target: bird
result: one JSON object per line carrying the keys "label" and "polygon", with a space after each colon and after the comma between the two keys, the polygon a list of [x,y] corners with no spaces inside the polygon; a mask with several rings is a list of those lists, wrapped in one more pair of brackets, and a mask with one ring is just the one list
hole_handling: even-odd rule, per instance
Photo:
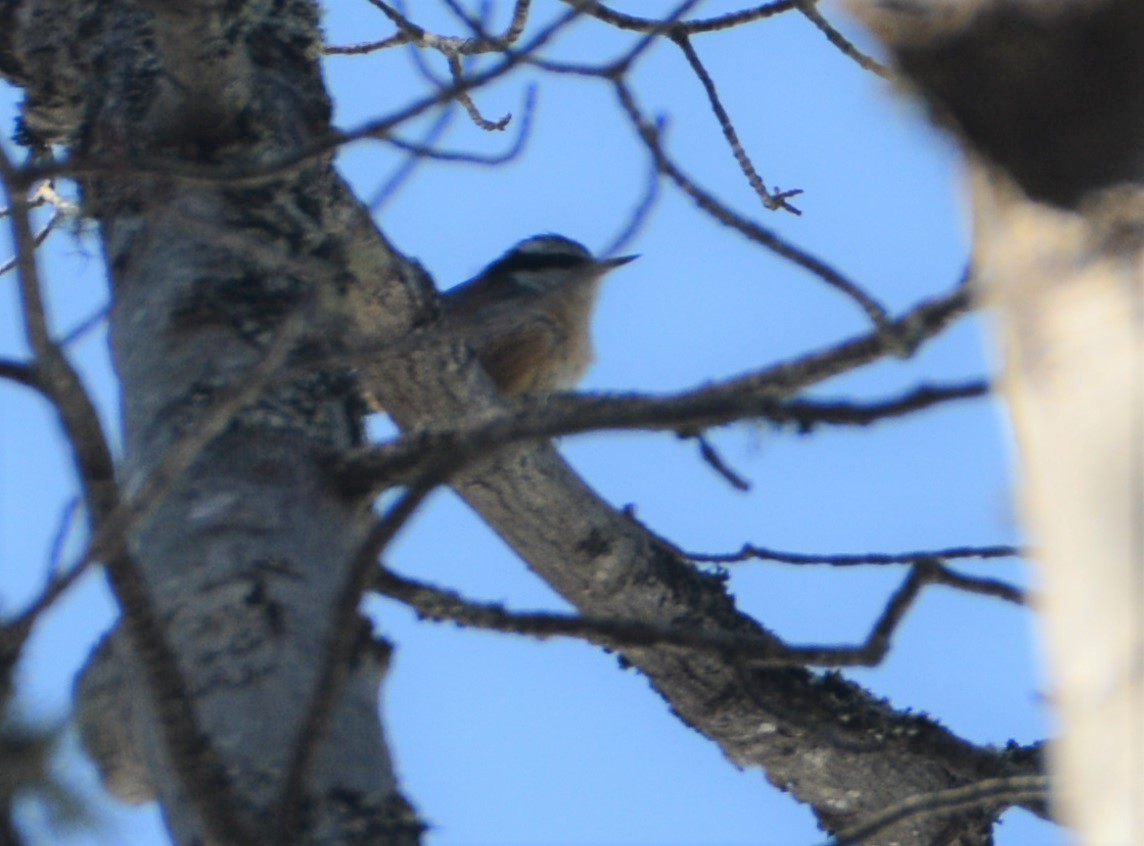
{"label": "bird", "polygon": [[589,328],[601,280],[611,271],[636,259],[635,254],[597,260],[581,243],[557,234],[540,234],[521,241],[483,269],[477,276],[445,292],[441,300],[445,327],[454,329],[468,340],[478,360],[501,392],[509,397],[571,389],[579,382],[595,357]]}

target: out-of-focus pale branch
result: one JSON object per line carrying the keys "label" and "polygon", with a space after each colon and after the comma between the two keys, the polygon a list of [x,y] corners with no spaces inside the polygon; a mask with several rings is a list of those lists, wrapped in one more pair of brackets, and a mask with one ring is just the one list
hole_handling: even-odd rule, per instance
{"label": "out-of-focus pale branch", "polygon": [[1135,0],[850,0],[851,7],[889,47],[899,67],[939,120],[961,140],[972,162],[976,258],[983,300],[997,309],[1007,368],[1002,384],[1011,406],[1024,464],[1024,509],[1037,545],[1043,584],[1041,607],[1063,736],[1053,749],[1056,799],[1080,844],[1144,843],[1144,685],[1139,656],[1144,652],[1144,397],[1144,159],[1139,143],[1144,134],[1144,49],[1144,4]]}

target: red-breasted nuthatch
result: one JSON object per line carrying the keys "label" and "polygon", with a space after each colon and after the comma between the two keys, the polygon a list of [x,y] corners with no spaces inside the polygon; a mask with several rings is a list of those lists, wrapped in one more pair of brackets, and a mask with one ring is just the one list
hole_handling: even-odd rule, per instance
{"label": "red-breasted nuthatch", "polygon": [[547,234],[523,240],[472,279],[445,292],[442,299],[446,327],[452,324],[469,339],[477,358],[503,393],[510,395],[567,389],[576,385],[594,358],[589,326],[601,279],[610,271],[635,259],[634,255],[596,260],[584,246],[563,236]]}

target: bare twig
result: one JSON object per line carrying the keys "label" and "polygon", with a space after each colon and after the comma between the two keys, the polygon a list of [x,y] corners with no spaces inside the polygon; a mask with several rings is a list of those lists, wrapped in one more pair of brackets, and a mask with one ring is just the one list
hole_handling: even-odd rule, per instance
{"label": "bare twig", "polygon": [[[64,218],[64,214],[60,212],[56,212],[40,230],[36,232],[32,239],[32,244],[37,247],[44,243],[47,238],[56,227]],[[10,272],[17,267],[18,261],[18,257],[14,257],[5,261],[0,264],[0,276]]]}
{"label": "bare twig", "polygon": [[393,35],[380,40],[344,45],[325,45],[322,52],[326,55],[361,55],[379,51],[409,43],[408,37],[401,31]]}
{"label": "bare twig", "polygon": [[659,196],[660,174],[654,166],[649,168],[644,194],[629,216],[625,226],[601,251],[601,255],[605,257],[613,256],[625,249],[630,242],[634,240],[645,224],[654,208]]}
{"label": "bare twig", "polygon": [[49,554],[49,570],[50,578],[53,579],[60,573],[65,545],[70,534],[74,519],[81,505],[81,500],[77,497],[73,497],[62,510],[57,528]]}
{"label": "bare twig", "polygon": [[931,583],[940,584],[966,592],[997,598],[1018,605],[1027,604],[1024,590],[997,579],[969,576],[950,569],[943,562],[954,560],[1009,558],[1022,556],[1022,550],[1013,546],[957,547],[938,550],[888,554],[882,553],[827,555],[817,555],[782,552],[746,544],[738,553],[720,554],[681,553],[692,561],[725,565],[755,559],[800,566],[819,565],[842,567],[926,564],[929,568],[928,577]]}
{"label": "bare twig", "polygon": [[[447,63],[455,86],[461,89],[457,99],[475,124],[486,131],[502,131],[508,124],[511,119],[511,114],[507,114],[496,121],[489,121],[483,117],[468,92],[463,89],[464,71],[460,53],[445,52]],[[456,4],[447,2],[447,6],[475,33],[475,41],[489,45],[496,45],[495,49],[507,49],[512,43],[488,37],[481,22],[470,19]],[[523,29],[529,5],[529,0],[519,0],[516,13],[520,15],[519,25],[516,31],[517,37]]]}
{"label": "bare twig", "polygon": [[1017,605],[1027,605],[1028,601],[1026,591],[998,579],[970,576],[954,571],[935,561],[936,568],[934,582],[965,592],[999,599]]}
{"label": "bare twig", "polygon": [[666,647],[702,650],[760,667],[815,665],[828,667],[851,666],[875,666],[885,657],[893,634],[924,586],[934,582],[932,570],[924,564],[914,568],[891,598],[864,643],[851,647],[789,646],[760,627],[752,631],[734,632],[619,618],[610,618],[550,613],[514,613],[495,603],[480,603],[467,600],[454,592],[400,576],[383,567],[374,572],[368,588],[410,606],[422,617],[437,622],[451,622],[461,626],[543,638],[558,636],[578,638],[613,649],[640,647]]}
{"label": "bare twig", "polygon": [[[45,225],[34,235],[33,242],[36,247],[40,246],[64,218],[76,216],[79,212],[78,206],[57,192],[52,180],[46,179],[38,185],[27,199],[28,208],[50,205],[56,209]],[[8,273],[16,267],[16,257],[0,263],[0,276]],[[0,219],[10,214],[10,209],[0,208]]]}
{"label": "bare twig", "polygon": [[495,121],[490,121],[483,116],[470,96],[465,83],[465,76],[459,57],[450,54],[447,59],[450,72],[454,81],[454,87],[457,92],[456,98],[474,123],[479,127],[487,131],[504,131],[511,119],[511,113],[507,113]]}
{"label": "bare twig", "polygon": [[486,25],[492,10],[492,2],[487,2],[482,5],[480,18],[473,18],[454,0],[443,0],[447,8],[472,31],[476,39],[496,46],[492,49],[508,49],[519,39],[527,23],[531,0],[516,0],[512,17],[504,34],[500,36],[492,35],[487,32]]}
{"label": "bare twig", "polygon": [[1020,548],[1006,545],[997,545],[977,547],[968,546],[890,554],[882,553],[852,554],[803,554],[779,551],[748,544],[738,552],[717,554],[685,553],[687,558],[694,561],[723,564],[730,564],[755,559],[794,565],[825,565],[839,567],[886,565],[908,565],[924,560],[945,561],[952,560],[1008,558],[1021,557],[1024,553]]}
{"label": "bare twig", "polygon": [[204,165],[168,160],[73,159],[68,161],[34,165],[12,173],[13,187],[25,187],[37,180],[57,176],[155,174],[192,184],[223,185],[235,187],[260,185],[297,172],[314,161],[345,145],[368,138],[383,138],[394,128],[435,107],[452,101],[462,92],[472,91],[505,75],[550,41],[580,14],[579,10],[571,9],[543,28],[521,50],[507,50],[502,53],[502,60],[487,70],[464,78],[462,84],[437,91],[387,116],[367,123],[348,132],[333,132],[306,147],[282,155],[278,160],[257,166],[246,164],[237,167]]}
{"label": "bare twig", "polygon": [[[385,45],[394,47],[396,43],[411,43],[420,47],[434,49],[449,57],[472,55],[493,52],[502,52],[517,42],[527,22],[530,0],[517,0],[512,18],[504,34],[500,36],[490,36],[482,32],[473,38],[459,38],[434,34],[416,24],[395,8],[382,0],[368,0],[371,4],[380,10],[398,29],[403,40]],[[467,16],[462,15],[462,19],[473,26]]]}
{"label": "bare twig", "polygon": [[886,67],[861,51],[832,25],[825,18],[817,9],[818,0],[798,0],[797,6],[799,11],[821,31],[834,46],[865,69],[887,79],[893,78],[892,72]]}
{"label": "bare twig", "polygon": [[680,48],[692,69],[700,81],[707,95],[709,103],[736,161],[751,187],[768,210],[784,209],[798,215],[801,211],[787,202],[789,198],[797,195],[802,192],[797,190],[771,194],[766,187],[742,145],[731,119],[720,99],[716,85],[703,65],[688,36],[677,31],[671,34],[671,38]]}
{"label": "bare twig", "polygon": [[368,589],[406,604],[424,618],[436,622],[451,622],[464,627],[543,638],[554,637],[574,637],[612,648],[643,646],[668,646],[706,650],[720,653],[731,652],[781,664],[784,651],[780,641],[759,629],[756,635],[734,635],[723,632],[651,623],[637,620],[550,613],[514,613],[495,603],[472,602],[451,591],[401,576],[381,566],[373,572]]}
{"label": "bare twig", "polygon": [[95,520],[111,509],[117,496],[114,478],[114,466],[109,446],[97,413],[78,375],[60,348],[52,339],[46,308],[42,295],[36,252],[36,238],[32,233],[29,218],[30,203],[24,198],[19,172],[0,147],[0,175],[12,205],[10,217],[16,252],[16,265],[24,334],[32,353],[37,386],[55,405],[71,446],[80,481],[85,489],[85,497]]}
{"label": "bare twig", "polygon": [[0,359],[0,377],[31,388],[42,391],[43,387],[35,366],[21,362],[4,359]]}
{"label": "bare twig", "polygon": [[106,321],[109,315],[110,307],[105,305],[100,307],[65,334],[59,341],[60,346],[65,348],[74,344]]}
{"label": "bare twig", "polygon": [[385,139],[386,142],[410,153],[410,160],[424,159],[442,162],[494,166],[504,164],[518,157],[524,148],[530,132],[536,101],[536,86],[529,86],[526,91],[519,131],[510,148],[502,153],[492,154],[441,150],[432,145],[448,123],[450,112],[443,113],[443,120],[439,119],[427,133],[425,139],[416,143],[406,141],[390,136]]}
{"label": "bare twig", "polygon": [[627,52],[618,58],[594,65],[570,63],[539,58],[533,55],[528,58],[529,63],[553,73],[590,77],[598,77],[609,80],[622,77],[629,71],[636,61],[663,37],[677,30],[680,18],[692,8],[699,4],[699,0],[684,0],[666,16],[645,29],[639,29],[645,34]]}
{"label": "bare twig", "polygon": [[[724,30],[797,9],[801,0],[774,0],[755,7],[712,18],[690,21],[680,21],[675,28],[687,35]],[[622,29],[643,32],[649,32],[662,28],[662,21],[654,18],[643,18],[618,12],[593,0],[564,0],[564,2],[581,7],[589,15]]]}
{"label": "bare twig", "polygon": [[751,483],[731,468],[705,436],[701,434],[685,435],[683,437],[694,437],[699,446],[700,454],[704,461],[719,475],[723,478],[735,489],[741,492],[748,492],[751,488]]}
{"label": "bare twig", "polygon": [[367,204],[372,212],[376,212],[388,203],[403,185],[408,182],[417,168],[430,156],[421,151],[430,149],[443,134],[451,122],[454,114],[452,104],[444,106],[438,117],[426,131],[421,141],[415,144],[402,141],[391,136],[386,139],[388,143],[406,150],[409,154],[379,188],[369,200]]}

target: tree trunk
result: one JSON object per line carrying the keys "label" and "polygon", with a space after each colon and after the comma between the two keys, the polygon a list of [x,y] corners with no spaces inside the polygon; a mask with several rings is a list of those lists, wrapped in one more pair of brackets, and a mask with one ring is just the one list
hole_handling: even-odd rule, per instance
{"label": "tree trunk", "polygon": [[[81,685],[80,711],[94,751],[103,753],[107,784],[136,801],[157,794],[176,843],[411,843],[421,829],[398,792],[378,719],[378,689],[387,649],[372,642],[365,624],[322,738],[303,738],[340,595],[372,517],[367,497],[346,495],[330,471],[336,455],[356,442],[356,422],[348,411],[354,386],[344,373],[258,369],[296,346],[324,349],[344,291],[339,219],[353,199],[331,167],[329,152],[311,152],[328,135],[329,105],[317,62],[321,44],[315,4],[302,1],[271,4],[167,3],[26,2],[5,4],[4,71],[27,87],[24,129],[30,143],[67,143],[82,172],[85,208],[99,223],[113,295],[111,323],[114,358],[122,383],[123,457],[118,477],[124,498],[155,498],[126,545],[134,575],[141,580],[157,631],[144,631],[128,612],[124,630],[102,648]],[[277,176],[235,185],[226,177],[311,151],[305,161]],[[223,430],[197,451],[186,446],[204,427]],[[190,466],[163,485],[154,481],[181,460]],[[286,780],[303,769],[302,795],[291,795]],[[219,408],[245,391],[251,395],[220,419]],[[315,749],[301,768],[296,757],[308,741]],[[122,607],[121,579],[108,567]]]}

